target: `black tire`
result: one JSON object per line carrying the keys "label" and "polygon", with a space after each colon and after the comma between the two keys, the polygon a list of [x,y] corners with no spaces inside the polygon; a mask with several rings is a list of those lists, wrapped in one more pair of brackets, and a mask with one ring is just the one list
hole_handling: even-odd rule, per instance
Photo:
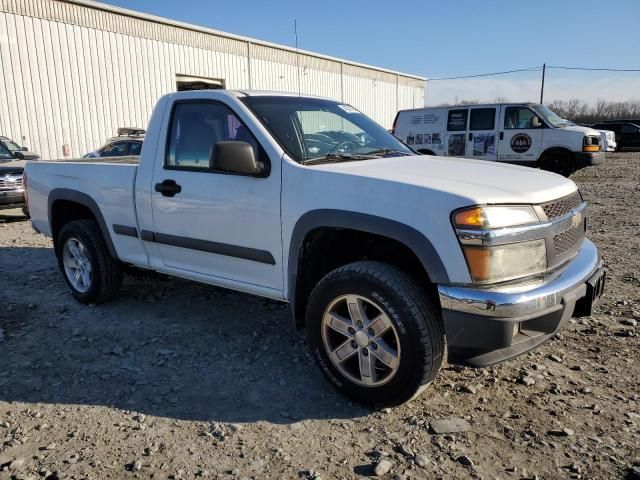
{"label": "black tire", "polygon": [[546,153],[545,155],[540,163],[541,168],[544,170],[559,174],[568,178],[571,174],[575,172],[575,163],[570,153],[559,151]]}
{"label": "black tire", "polygon": [[[58,236],[56,244],[56,253],[60,270],[67,287],[76,300],[85,304],[96,304],[105,302],[116,294],[122,283],[123,274],[119,262],[111,256],[98,225],[94,220],[85,219],[70,222],[64,225]],[[81,291],[76,288],[68,276],[63,263],[63,250],[68,239],[76,239],[82,243],[86,249],[88,259],[91,265],[91,272],[89,286],[86,291]]]}
{"label": "black tire", "polygon": [[[341,392],[357,402],[371,406],[394,406],[410,400],[422,392],[437,375],[444,357],[445,339],[440,310],[410,276],[396,267],[378,261],[361,261],[346,265],[327,274],[314,289],[309,300],[306,317],[306,324],[312,355],[326,378]],[[400,344],[399,366],[388,382],[379,386],[362,386],[352,381],[337,368],[330,359],[322,337],[323,317],[329,305],[342,295],[356,295],[374,303],[391,321]]]}

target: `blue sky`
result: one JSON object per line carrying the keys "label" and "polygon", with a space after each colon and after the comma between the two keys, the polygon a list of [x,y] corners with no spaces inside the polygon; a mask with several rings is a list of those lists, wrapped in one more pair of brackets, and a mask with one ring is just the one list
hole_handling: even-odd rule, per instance
{"label": "blue sky", "polygon": [[[433,78],[442,76],[463,75],[524,68],[541,64],[591,67],[640,68],[640,0],[539,0],[532,2],[506,0],[392,1],[299,1],[106,0],[110,4],[251,37],[288,45],[294,45],[293,20],[297,18],[300,48]],[[591,102],[599,98],[611,100],[640,99],[640,73],[568,72],[553,70],[548,72],[544,100],[580,98]],[[500,96],[513,100],[535,100],[539,94],[539,72],[528,72],[489,78],[428,83],[426,94],[428,104],[451,102],[456,98],[490,100]]]}

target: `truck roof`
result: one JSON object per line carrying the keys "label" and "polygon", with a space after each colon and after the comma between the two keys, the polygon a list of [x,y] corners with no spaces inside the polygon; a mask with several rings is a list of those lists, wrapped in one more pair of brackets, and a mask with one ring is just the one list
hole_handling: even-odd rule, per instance
{"label": "truck roof", "polygon": [[[334,99],[303,93],[278,91],[262,90],[238,90],[216,89],[211,90],[202,90],[199,92],[215,92],[216,95],[224,95],[237,97],[256,96],[268,96],[291,97],[297,97],[321,99],[337,101]],[[194,93],[194,91],[174,92],[168,94],[173,97],[187,96]]]}
{"label": "truck roof", "polygon": [[401,110],[399,111],[413,111],[430,109],[443,108],[457,108],[480,107],[496,107],[504,105],[515,106],[524,106],[541,105],[536,102],[503,102],[501,103],[484,103],[462,104],[450,105],[432,106],[428,106],[417,108]]}

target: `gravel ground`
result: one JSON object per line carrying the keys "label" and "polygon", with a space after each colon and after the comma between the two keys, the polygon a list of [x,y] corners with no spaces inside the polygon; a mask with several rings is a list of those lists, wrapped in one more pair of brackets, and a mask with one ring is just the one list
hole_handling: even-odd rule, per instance
{"label": "gravel ground", "polygon": [[48,239],[35,234],[17,211],[2,212],[0,227],[0,480],[37,478],[60,479],[155,478],[354,479],[377,475],[387,479],[478,478],[640,478],[640,437],[640,343],[637,324],[640,319],[640,153],[608,154],[606,164],[573,175],[590,205],[589,235],[601,248],[610,272],[606,295],[591,318],[572,321],[558,336],[536,351],[490,369],[479,370],[444,367],[435,383],[413,402],[391,410],[371,411],[347,402],[324,381],[307,352],[304,337],[293,330],[288,307],[271,301],[158,275],[128,276],[119,298],[108,304],[93,308],[76,304],[63,286]]}

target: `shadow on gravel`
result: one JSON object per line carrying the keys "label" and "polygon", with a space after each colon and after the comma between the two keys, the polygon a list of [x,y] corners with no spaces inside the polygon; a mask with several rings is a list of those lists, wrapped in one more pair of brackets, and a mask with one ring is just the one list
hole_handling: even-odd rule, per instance
{"label": "shadow on gravel", "polygon": [[0,401],[78,405],[102,405],[170,418],[201,421],[292,423],[304,419],[351,418],[368,414],[366,409],[352,405],[329,386],[313,363],[301,334],[295,331],[287,305],[239,293],[153,274],[127,277],[119,296],[110,303],[94,307],[77,304],[67,292],[58,271],[50,248],[0,248],[0,270],[4,271],[0,302]]}
{"label": "shadow on gravel", "polygon": [[0,224],[6,223],[10,223],[26,221],[29,218],[21,214],[12,215],[8,215],[1,213],[0,213]]}

